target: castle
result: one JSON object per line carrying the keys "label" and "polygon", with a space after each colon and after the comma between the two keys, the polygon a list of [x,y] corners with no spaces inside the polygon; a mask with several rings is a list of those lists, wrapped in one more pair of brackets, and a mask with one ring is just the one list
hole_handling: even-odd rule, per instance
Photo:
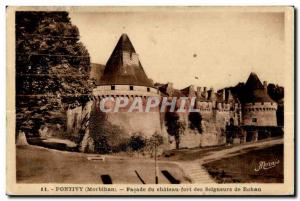
{"label": "castle", "polygon": [[[110,97],[112,99],[106,103],[106,107],[113,107],[115,103],[113,98],[127,97],[131,103],[134,98],[140,98],[144,104],[148,97],[160,97],[160,93],[158,89],[154,87],[153,83],[147,76],[139,60],[139,57],[134,48],[127,35],[123,34],[120,38],[116,46],[106,64],[105,69],[101,77],[99,85],[93,90],[93,95],[95,102],[95,107],[98,107],[100,102],[103,98]],[[121,111],[108,113],[106,118],[111,124],[120,126],[130,135],[138,133],[142,133],[146,136],[149,137],[155,133],[161,133],[162,128],[161,120],[161,116],[158,108],[153,108],[151,112],[136,112],[130,113]],[[123,108],[124,111],[127,108]]]}
{"label": "castle", "polygon": [[[276,117],[277,105],[269,96],[267,90],[267,83],[262,84],[258,77],[255,73],[251,73],[240,94],[235,93],[229,88],[225,88],[216,92],[213,88],[202,87],[195,87],[192,85],[180,90],[173,88],[173,83],[160,84],[158,83],[154,84],[147,76],[143,68],[138,55],[126,34],[122,34],[118,42],[106,64],[104,70],[97,71],[102,73],[95,74],[98,80],[97,86],[93,91],[93,102],[92,111],[97,114],[97,109],[101,100],[108,97],[113,99],[105,103],[105,108],[112,108],[115,103],[114,98],[127,97],[131,101],[137,97],[141,99],[144,104],[149,97],[186,97],[190,100],[196,98],[195,108],[199,110],[201,120],[200,124],[201,132],[191,126],[192,122],[192,114],[187,112],[178,114],[179,118],[187,125],[181,138],[180,147],[189,147],[210,146],[219,145],[227,143],[242,143],[248,141],[255,141],[259,139],[259,135],[270,137],[275,127],[278,131]],[[175,144],[172,136],[168,135],[165,120],[165,113],[160,111],[158,107],[152,109],[151,112],[138,112],[128,113],[123,111],[107,113],[104,119],[92,120],[93,124],[101,123],[97,121],[106,121],[123,129],[129,137],[138,133],[150,138],[153,134],[158,133],[167,138],[171,147],[174,148]],[[95,128],[89,132],[98,132]]]}

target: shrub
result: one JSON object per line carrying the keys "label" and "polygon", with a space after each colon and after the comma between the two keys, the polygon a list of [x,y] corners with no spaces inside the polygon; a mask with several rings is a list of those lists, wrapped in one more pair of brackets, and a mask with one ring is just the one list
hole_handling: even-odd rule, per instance
{"label": "shrub", "polygon": [[134,135],[129,139],[129,143],[128,144],[130,149],[134,151],[137,151],[145,147],[147,141],[146,137],[145,139],[142,135]]}

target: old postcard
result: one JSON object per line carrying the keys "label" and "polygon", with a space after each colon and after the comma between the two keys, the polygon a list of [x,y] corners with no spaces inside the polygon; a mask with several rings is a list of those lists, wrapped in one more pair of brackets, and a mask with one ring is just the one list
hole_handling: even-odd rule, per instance
{"label": "old postcard", "polygon": [[294,195],[294,7],[261,7],[7,7],[7,194],[12,195],[258,195]]}

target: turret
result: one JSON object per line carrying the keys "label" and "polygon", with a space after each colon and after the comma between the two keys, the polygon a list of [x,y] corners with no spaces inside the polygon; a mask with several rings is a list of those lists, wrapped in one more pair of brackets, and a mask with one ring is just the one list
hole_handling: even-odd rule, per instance
{"label": "turret", "polygon": [[214,101],[215,99],[216,101],[216,96],[214,90],[214,89],[212,86],[210,89],[210,98],[209,96],[210,100]]}

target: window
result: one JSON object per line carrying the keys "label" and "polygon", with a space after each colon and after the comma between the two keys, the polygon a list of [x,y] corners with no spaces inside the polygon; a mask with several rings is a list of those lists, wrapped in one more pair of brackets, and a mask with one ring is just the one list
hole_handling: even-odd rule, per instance
{"label": "window", "polygon": [[131,91],[133,90],[133,86],[131,86],[129,87]]}
{"label": "window", "polygon": [[147,91],[148,92],[150,92],[150,88],[148,86]]}
{"label": "window", "polygon": [[252,118],[252,122],[257,122],[257,118]]}
{"label": "window", "polygon": [[111,90],[115,90],[115,85],[111,85]]}

